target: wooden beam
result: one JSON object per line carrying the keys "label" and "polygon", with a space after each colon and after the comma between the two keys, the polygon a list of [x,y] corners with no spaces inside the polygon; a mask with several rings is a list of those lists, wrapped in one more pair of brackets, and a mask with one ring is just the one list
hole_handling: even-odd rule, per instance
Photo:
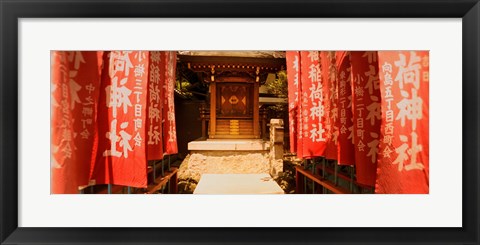
{"label": "wooden beam", "polygon": [[[351,177],[339,172],[338,174],[337,172],[337,176],[342,179],[348,182],[351,182]],[[372,188],[372,186],[370,186],[358,183],[357,181],[353,181],[354,184],[360,187],[365,188]],[[325,172],[326,172],[331,175],[334,175],[335,172],[336,171],[328,167],[325,167]],[[316,169],[319,170],[323,171],[323,166],[319,164],[319,165],[316,166]]]}
{"label": "wooden beam", "polygon": [[153,194],[158,191],[162,189],[170,180],[171,182],[170,189],[173,193],[174,194],[176,193],[177,183],[177,175],[178,169],[172,166],[171,171],[166,171],[165,176],[161,176],[157,177],[154,183],[149,185],[148,186],[146,190],[144,189],[140,189],[135,193],[138,194]]}
{"label": "wooden beam", "polygon": [[216,82],[211,82],[210,85],[210,127],[210,131],[209,138],[215,138],[216,122]]}
{"label": "wooden beam", "polygon": [[259,83],[257,82],[254,83],[253,94],[253,133],[255,138],[260,138],[259,127],[260,122],[259,121]]}
{"label": "wooden beam", "polygon": [[341,187],[335,185],[329,181],[324,179],[319,175],[315,174],[313,174],[309,171],[304,169],[300,166],[295,166],[296,171],[296,175],[297,179],[299,177],[299,173],[304,176],[312,180],[322,186],[326,188],[336,194],[351,194],[351,192]]}
{"label": "wooden beam", "polygon": [[[124,186],[117,185],[113,185],[112,183],[112,189],[111,193],[114,194],[122,194],[122,191]],[[94,193],[95,194],[108,194],[108,190],[107,185],[103,185],[100,190]]]}
{"label": "wooden beam", "polygon": [[285,66],[286,62],[286,58],[264,58],[242,57],[238,57],[216,56],[197,56],[181,55],[177,55],[177,56],[181,62],[190,63],[192,68],[194,64],[200,66],[206,65],[207,66],[211,64],[218,65],[234,65],[232,64],[243,66],[259,66],[278,67]]}

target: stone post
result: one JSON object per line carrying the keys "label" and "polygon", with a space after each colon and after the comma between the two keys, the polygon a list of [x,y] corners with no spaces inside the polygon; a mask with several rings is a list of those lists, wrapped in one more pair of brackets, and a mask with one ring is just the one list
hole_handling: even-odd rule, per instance
{"label": "stone post", "polygon": [[271,144],[270,151],[270,174],[275,178],[279,176],[279,174],[283,173],[283,164],[284,134],[283,119],[271,119],[270,124],[270,146]]}

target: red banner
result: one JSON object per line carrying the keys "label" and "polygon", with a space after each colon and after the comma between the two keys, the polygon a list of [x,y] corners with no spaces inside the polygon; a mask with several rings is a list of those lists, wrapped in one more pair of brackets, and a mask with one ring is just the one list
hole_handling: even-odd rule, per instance
{"label": "red banner", "polygon": [[337,75],[338,87],[338,99],[339,119],[337,123],[339,128],[338,145],[338,157],[337,161],[339,165],[355,165],[355,151],[353,137],[353,121],[352,106],[351,77],[350,56],[350,52],[341,51],[343,52],[336,52]]}
{"label": "red banner", "polygon": [[94,138],[96,127],[95,116],[98,102],[100,78],[99,69],[102,64],[99,58],[103,52],[84,51],[86,52],[74,51],[70,52],[54,51],[52,55],[52,130],[51,144],[52,148],[52,194],[78,193],[80,186],[88,185],[89,180],[90,164],[92,157]]}
{"label": "red banner", "polygon": [[299,52],[299,70],[300,68],[299,74],[298,95],[298,100],[296,114],[296,120],[297,124],[296,128],[297,136],[296,141],[296,145],[297,153],[296,151],[297,158],[302,159],[303,159],[303,146],[304,148],[303,139],[303,118],[302,114],[304,105],[303,104],[304,99],[303,98],[308,96],[307,93],[304,97],[303,92],[303,85],[301,74],[302,76],[302,61],[301,57],[303,53]]}
{"label": "red banner", "polygon": [[149,54],[144,51],[114,51],[109,54],[109,64],[104,66],[100,94],[98,120],[98,152],[95,167],[92,178],[99,184],[114,184],[141,188],[147,186],[146,141],[147,143],[145,124],[146,117],[148,69]]}
{"label": "red banner", "polygon": [[176,82],[176,53],[170,51],[165,53],[165,91],[164,89],[165,98],[163,108],[163,114],[164,126],[163,130],[164,142],[165,150],[164,148],[164,153],[168,155],[178,153],[177,139],[176,134],[175,111],[174,104],[174,90]]}
{"label": "red banner", "polygon": [[354,137],[355,151],[356,173],[357,183],[373,187],[375,184],[378,149],[379,151],[381,115],[381,101],[378,70],[377,52],[357,52],[351,52],[351,71],[353,80],[352,85],[353,114],[354,124]]}
{"label": "red banner", "polygon": [[147,160],[158,160],[163,158],[163,138],[162,134],[163,104],[163,90],[165,79],[165,57],[164,52],[152,51],[150,55],[148,83],[147,110],[148,109],[146,127],[147,133]]}
{"label": "red banner", "polygon": [[338,156],[338,143],[339,129],[337,124],[338,120],[338,90],[336,74],[337,74],[336,65],[336,61],[335,52],[323,51],[325,52],[321,52],[322,70],[324,89],[325,101],[324,99],[325,111],[325,116],[324,120],[327,133],[327,143],[325,151],[325,157],[328,159],[332,159],[337,160]]}
{"label": "red banner", "polygon": [[380,86],[382,94],[382,135],[380,147],[381,156],[378,167],[376,187],[376,193],[405,193],[418,194],[429,193],[429,70],[429,51],[388,51],[390,52],[378,52],[380,71]]}
{"label": "red banner", "polygon": [[288,85],[289,119],[289,128],[290,148],[290,152],[297,152],[297,116],[299,96],[298,87],[299,89],[300,69],[299,51],[287,51],[286,53],[287,73]]}
{"label": "red banner", "polygon": [[301,118],[302,122],[301,133],[303,134],[302,141],[303,152],[302,156],[305,158],[310,158],[319,156],[323,156],[326,145],[326,130],[322,120],[325,115],[324,101],[325,99],[321,73],[319,51],[300,51],[301,69],[301,85],[302,89],[301,102]]}

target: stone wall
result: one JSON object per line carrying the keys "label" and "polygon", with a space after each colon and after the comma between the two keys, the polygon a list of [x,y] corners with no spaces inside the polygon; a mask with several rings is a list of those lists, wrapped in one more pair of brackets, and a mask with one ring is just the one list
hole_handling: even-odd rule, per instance
{"label": "stone wall", "polygon": [[283,119],[271,119],[270,124],[270,144],[271,146],[269,155],[270,165],[270,175],[275,178],[276,178],[283,173],[283,165],[284,143],[284,134]]}
{"label": "stone wall", "polygon": [[180,167],[179,172],[179,179],[189,179],[198,182],[202,174],[208,173],[211,174],[242,174],[265,173],[270,173],[270,167],[268,152],[255,152],[247,151],[249,152],[235,151],[204,151],[190,154],[188,158],[186,158]]}

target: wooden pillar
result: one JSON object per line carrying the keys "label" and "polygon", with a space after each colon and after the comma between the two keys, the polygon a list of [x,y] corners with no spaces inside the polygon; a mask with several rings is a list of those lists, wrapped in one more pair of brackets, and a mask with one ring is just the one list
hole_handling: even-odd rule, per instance
{"label": "wooden pillar", "polygon": [[297,169],[296,167],[296,179],[295,177],[296,183],[296,190],[295,194],[303,194],[304,186],[304,181],[303,181],[305,177],[297,170]]}
{"label": "wooden pillar", "polygon": [[169,186],[169,194],[177,194],[178,192],[178,180],[177,173],[178,173],[176,169],[175,168],[174,172],[169,181],[170,185]]}
{"label": "wooden pillar", "polygon": [[261,136],[264,140],[265,139],[267,138],[266,131],[266,112],[264,108],[263,107],[260,114],[261,122]]}
{"label": "wooden pillar", "polygon": [[206,113],[207,113],[206,106],[205,104],[201,104],[200,107],[200,117],[202,124],[202,138],[207,138],[207,134],[206,121],[207,120]]}
{"label": "wooden pillar", "polygon": [[210,131],[209,138],[213,138],[215,137],[216,125],[216,83],[212,81],[213,82],[210,82],[210,123]]}
{"label": "wooden pillar", "polygon": [[259,120],[259,85],[258,78],[257,80],[254,84],[253,99],[253,130],[254,138],[258,138],[260,137],[259,128],[260,121]]}
{"label": "wooden pillar", "polygon": [[206,119],[204,118],[202,118],[202,138],[206,138],[207,136],[206,123]]}

